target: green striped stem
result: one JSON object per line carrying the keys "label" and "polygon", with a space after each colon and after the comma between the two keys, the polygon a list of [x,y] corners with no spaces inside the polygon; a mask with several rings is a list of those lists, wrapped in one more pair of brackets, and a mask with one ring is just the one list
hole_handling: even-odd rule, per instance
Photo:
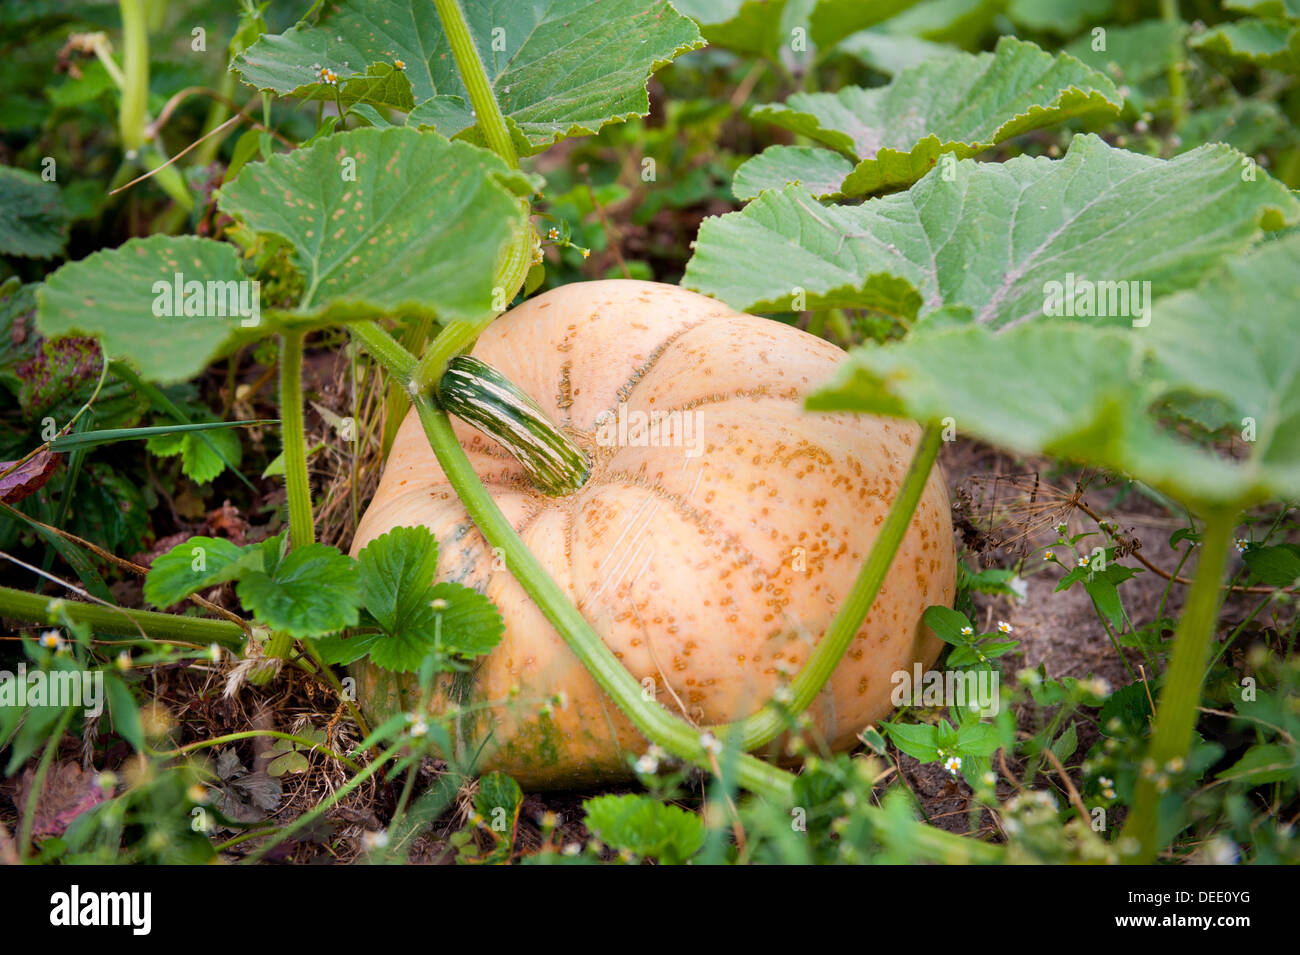
{"label": "green striped stem", "polygon": [[437,387],[437,401],[440,406],[498,441],[518,459],[538,488],[548,495],[561,496],[575,492],[585,483],[590,473],[590,463],[585,453],[553,423],[537,403],[489,365],[473,357],[459,356],[451,360]]}

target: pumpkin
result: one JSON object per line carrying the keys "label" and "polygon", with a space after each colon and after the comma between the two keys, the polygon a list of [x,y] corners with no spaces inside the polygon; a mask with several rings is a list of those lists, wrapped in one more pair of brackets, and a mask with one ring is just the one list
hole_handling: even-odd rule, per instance
{"label": "pumpkin", "polygon": [[[797,672],[848,592],[907,469],[921,430],[912,422],[843,413],[812,413],[802,408],[804,394],[829,378],[844,354],[836,346],[784,323],[735,312],[717,301],[670,285],[616,279],[567,285],[527,301],[496,320],[479,339],[472,353],[531,398],[586,454],[591,466],[567,487],[542,488],[510,451],[521,429],[502,426],[494,436],[453,418],[456,434],[485,487],[528,545],[626,667],[659,702],[701,726],[751,715]],[[503,640],[476,668],[456,699],[488,706],[473,735],[478,741],[493,730],[479,767],[507,772],[531,788],[572,787],[629,776],[629,755],[645,752],[646,741],[599,688],[472,525],[412,412],[395,438],[381,481],[357,531],[352,552],[396,526],[425,525],[440,542],[439,577],[480,589],[499,607],[506,625]],[[934,662],[941,644],[920,621],[927,605],[952,603],[956,561],[946,487],[936,467],[871,611],[824,691],[808,710],[816,731],[835,748],[851,747],[861,729],[891,711],[892,674]],[[416,705],[415,679],[362,662],[355,666],[360,701],[378,720]],[[491,388],[474,401],[471,382],[458,399],[491,417]],[[538,703],[559,694],[565,705],[542,708]],[[444,707],[451,689],[443,688],[432,705]]]}

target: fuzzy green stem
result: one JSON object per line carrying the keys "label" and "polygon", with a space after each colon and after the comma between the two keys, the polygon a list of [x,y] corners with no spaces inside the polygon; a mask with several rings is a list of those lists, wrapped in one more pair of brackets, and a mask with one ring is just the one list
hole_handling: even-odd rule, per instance
{"label": "fuzzy green stem", "polygon": [[416,368],[416,359],[383,328],[373,321],[358,321],[347,326],[353,337],[361,342],[372,357],[400,382],[405,383]]}
{"label": "fuzzy green stem", "polygon": [[[193,199],[178,169],[173,166],[162,168],[166,160],[161,149],[146,145],[146,130],[148,123],[149,65],[148,14],[146,0],[119,0],[123,34],[123,64],[119,81],[121,100],[119,112],[119,135],[123,150],[147,169],[158,171],[155,177],[158,183],[177,204],[177,213],[181,218],[193,206]],[[112,60],[106,53],[101,59]]]}
{"label": "fuzzy green stem", "polygon": [[[1171,120],[1174,130],[1180,129],[1184,119],[1186,108],[1186,88],[1183,74],[1184,62],[1180,43],[1180,52],[1176,60],[1168,68],[1167,77],[1171,100]],[[1181,20],[1177,0],[1160,0],[1159,6],[1161,18],[1167,23],[1176,24]]]}
{"label": "fuzzy green stem", "polygon": [[1147,865],[1154,861],[1160,847],[1158,830],[1160,794],[1154,777],[1167,771],[1171,760],[1186,761],[1193,737],[1209,645],[1215,629],[1222,592],[1219,585],[1235,522],[1235,510],[1219,509],[1207,514],[1197,569],[1175,635],[1171,657],[1156,711],[1154,729],[1137,788],[1135,804],[1123,830],[1124,836],[1136,838],[1140,847],[1132,861]]}
{"label": "fuzzy green stem", "polygon": [[931,426],[924,429],[907,472],[853,587],[839,608],[824,636],[791,684],[792,698],[785,708],[770,704],[746,719],[719,727],[714,731],[721,737],[740,732],[740,749],[751,751],[771,741],[781,732],[787,717],[782,709],[798,714],[812,704],[836,669],[871,608],[911,522],[942,445],[941,429]]}
{"label": "fuzzy green stem", "polygon": [[470,32],[459,0],[434,0],[435,6],[474,111],[477,125],[484,135],[488,148],[506,162],[510,168],[518,168],[518,159],[509,130],[488,78],[485,67]]}
{"label": "fuzzy green stem", "polygon": [[73,621],[89,624],[97,633],[139,637],[142,630],[149,639],[206,646],[215,643],[238,652],[244,644],[244,631],[236,624],[229,621],[109,607],[32,594],[6,587],[0,587],[0,616],[45,624],[58,623],[60,611]]}
{"label": "fuzzy green stem", "polygon": [[[412,372],[408,372],[415,390],[425,392],[436,386],[444,374],[451,359],[470,347],[497,315],[490,313],[478,319],[467,321],[454,321],[443,327]],[[516,233],[505,251],[496,271],[503,300],[508,303],[523,285],[532,262],[534,235],[531,225],[525,224]],[[394,340],[393,347],[400,348]]]}
{"label": "fuzzy green stem", "polygon": [[280,399],[282,426],[282,437],[289,516],[291,547],[304,546],[314,541],[314,525],[306,459],[306,442],[303,415],[302,374],[303,332],[287,332],[282,335],[280,354]]}
{"label": "fuzzy green stem", "polygon": [[120,0],[119,4],[123,31],[123,57],[121,99],[119,115],[119,136],[124,150],[138,153],[144,143],[149,77],[147,15],[145,0]]}

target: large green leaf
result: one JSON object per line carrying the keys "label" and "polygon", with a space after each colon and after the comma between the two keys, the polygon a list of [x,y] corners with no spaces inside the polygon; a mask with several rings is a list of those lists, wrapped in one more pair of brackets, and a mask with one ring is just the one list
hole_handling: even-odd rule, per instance
{"label": "large green leaf", "polygon": [[1245,444],[1250,456],[1233,470],[1239,495],[1300,496],[1300,350],[1297,346],[1297,331],[1300,326],[1300,234],[1264,246],[1250,255],[1228,261],[1223,269],[1199,287],[1170,297],[1157,304],[1150,327],[1144,330],[1154,352],[1154,373],[1194,394],[1213,396],[1234,410],[1237,428],[1253,436]]}
{"label": "large green leaf", "polygon": [[[1111,79],[1066,54],[1050,55],[1031,43],[1003,36],[994,53],[962,54],[926,62],[900,73],[888,86],[870,89],[850,86],[833,93],[794,93],[785,104],[761,105],[750,115],[806,136],[859,160],[838,191],[854,196],[912,184],[934,166],[941,154],[951,152],[964,159],[1017,135],[1081,115],[1116,115],[1123,101]],[[768,183],[777,189],[797,176],[786,175]]]}
{"label": "large green leaf", "polygon": [[1225,0],[1224,7],[1228,9],[1249,13],[1263,17],[1282,17],[1300,21],[1300,0]]}
{"label": "large green leaf", "polygon": [[67,240],[68,216],[58,186],[26,170],[0,165],[0,254],[40,258],[49,258],[61,252]]}
{"label": "large green leaf", "polygon": [[[650,73],[678,55],[703,44],[696,26],[664,0],[539,0],[527,3],[492,0],[459,0],[502,112],[517,126],[527,152],[539,152],[562,137],[595,132],[605,124],[648,113],[646,85]],[[396,0],[344,0],[326,5],[317,24],[302,23],[281,35],[265,35],[236,58],[234,65],[246,83],[284,95],[321,96],[320,69],[333,70],[340,79],[365,72],[371,65],[401,62],[417,106],[437,97],[445,109],[439,130],[450,135],[459,131],[452,117],[459,115],[462,129],[473,121],[465,105],[467,94],[433,3]]]}
{"label": "large green leaf", "polygon": [[796,59],[803,52],[824,54],[843,38],[886,20],[911,7],[918,0],[673,0],[677,9],[696,20],[710,43],[739,51],[759,54],[773,60],[780,59],[783,50],[791,52]]}
{"label": "large green leaf", "polygon": [[[45,336],[86,335],[97,337],[109,357],[129,360],[146,380],[165,383],[186,380],[201,372],[210,362],[239,341],[248,330],[240,328],[245,321],[229,293],[235,283],[245,280],[233,245],[195,237],[159,236],[130,240],[116,249],[97,252],[78,261],[67,263],[49,277],[37,293],[37,326]],[[178,274],[183,285],[180,304],[175,293]],[[185,287],[198,282],[196,298]],[[252,288],[245,286],[247,302],[252,305]]]}
{"label": "large green leaf", "polygon": [[[1048,283],[1069,281],[1148,282],[1155,298],[1196,283],[1208,267],[1254,243],[1261,230],[1300,220],[1300,201],[1230,147],[1210,144],[1167,162],[1113,148],[1095,136],[1078,136],[1063,159],[1018,157],[1001,164],[958,161],[950,178],[937,168],[907,191],[850,207],[823,205],[798,186],[766,192],[740,212],[704,221],[683,284],[747,311],[788,311],[803,291],[803,308],[877,307],[898,302],[897,282],[908,282],[922,294],[921,313],[967,311],[980,323],[1000,329],[1043,314]],[[1130,318],[1112,315],[1109,321],[1127,323]]]}
{"label": "large green leaf", "polygon": [[1185,57],[1184,42],[1189,27],[1183,22],[1154,19],[1125,26],[1105,26],[1100,33],[1087,33],[1065,47],[1064,51],[1092,67],[1104,72],[1118,84],[1121,92],[1135,111],[1144,110],[1151,96],[1168,96],[1167,71]]}
{"label": "large green leaf", "polygon": [[855,164],[832,150],[812,147],[778,145],[770,147],[743,163],[736,171],[732,186],[733,195],[744,201],[751,200],[767,189],[782,188],[791,183],[796,183],[819,198],[842,198],[842,183],[853,170]]}
{"label": "large green leaf", "polygon": [[[998,334],[979,326],[923,331],[898,344],[857,348],[831,383],[808,398],[809,408],[880,413],[936,422],[951,416],[960,431],[1022,453],[1046,453],[1110,468],[1144,481],[1184,501],[1240,505],[1274,496],[1293,497],[1300,493],[1300,354],[1293,345],[1297,303],[1300,299],[1300,236],[1292,236],[1231,260],[1199,287],[1161,300],[1146,328],[1102,328],[1071,322],[1041,322],[1023,325]],[[1174,395],[1210,396],[1227,402],[1241,417],[1248,458],[1231,461],[1163,426],[1153,411]]]}
{"label": "large green leaf", "polygon": [[874,69],[891,76],[935,58],[951,56],[957,52],[954,47],[902,34],[892,34],[878,28],[861,31],[841,41],[838,47],[839,51],[849,54]]}
{"label": "large green leaf", "polygon": [[1061,36],[1072,36],[1087,26],[1104,20],[1112,14],[1116,0],[1009,0],[1006,13],[1016,25],[1037,31],[1054,33]]}
{"label": "large green leaf", "polygon": [[1300,72],[1300,26],[1286,20],[1274,19],[1248,18],[1219,26],[1192,39],[1190,45],[1201,50],[1243,59],[1260,66],[1290,72]]}
{"label": "large green leaf", "polygon": [[923,0],[884,24],[880,28],[891,33],[917,37],[936,42],[949,43],[969,49],[976,47],[987,34],[994,30],[996,18],[1004,11],[1006,0]]}
{"label": "large green leaf", "polygon": [[299,315],[372,317],[393,311],[442,318],[476,316],[491,309],[496,263],[512,234],[525,226],[525,215],[507,187],[524,190],[528,185],[488,151],[429,132],[401,128],[359,129],[329,137],[308,148],[244,166],[237,178],[220,192],[219,207],[259,232],[279,235],[292,245],[306,288]]}

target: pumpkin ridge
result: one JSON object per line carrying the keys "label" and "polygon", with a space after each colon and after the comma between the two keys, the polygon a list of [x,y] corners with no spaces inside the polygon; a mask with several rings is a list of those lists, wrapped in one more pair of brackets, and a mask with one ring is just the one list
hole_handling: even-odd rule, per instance
{"label": "pumpkin ridge", "polygon": [[727,393],[716,393],[693,399],[680,405],[665,409],[655,408],[652,413],[669,414],[691,410],[706,406],[714,407],[741,398],[766,398],[777,401],[789,401],[793,399],[783,396],[770,394],[770,388],[766,384],[753,388],[739,388]]}
{"label": "pumpkin ridge", "polygon": [[706,538],[734,549],[740,555],[734,562],[736,566],[749,568],[753,576],[766,575],[766,569],[756,554],[743,545],[739,536],[725,527],[724,523],[709,510],[695,507],[680,495],[658,484],[626,471],[606,472],[601,483],[607,486],[616,483],[650,492],[657,500],[668,503],[673,510],[702,532]]}
{"label": "pumpkin ridge", "polygon": [[703,325],[709,318],[705,318],[684,326],[680,326],[668,335],[652,352],[649,358],[634,370],[632,374],[627,380],[615,393],[614,411],[618,410],[617,405],[626,402],[627,398],[635,387],[663,356],[678,338],[697,327]]}

